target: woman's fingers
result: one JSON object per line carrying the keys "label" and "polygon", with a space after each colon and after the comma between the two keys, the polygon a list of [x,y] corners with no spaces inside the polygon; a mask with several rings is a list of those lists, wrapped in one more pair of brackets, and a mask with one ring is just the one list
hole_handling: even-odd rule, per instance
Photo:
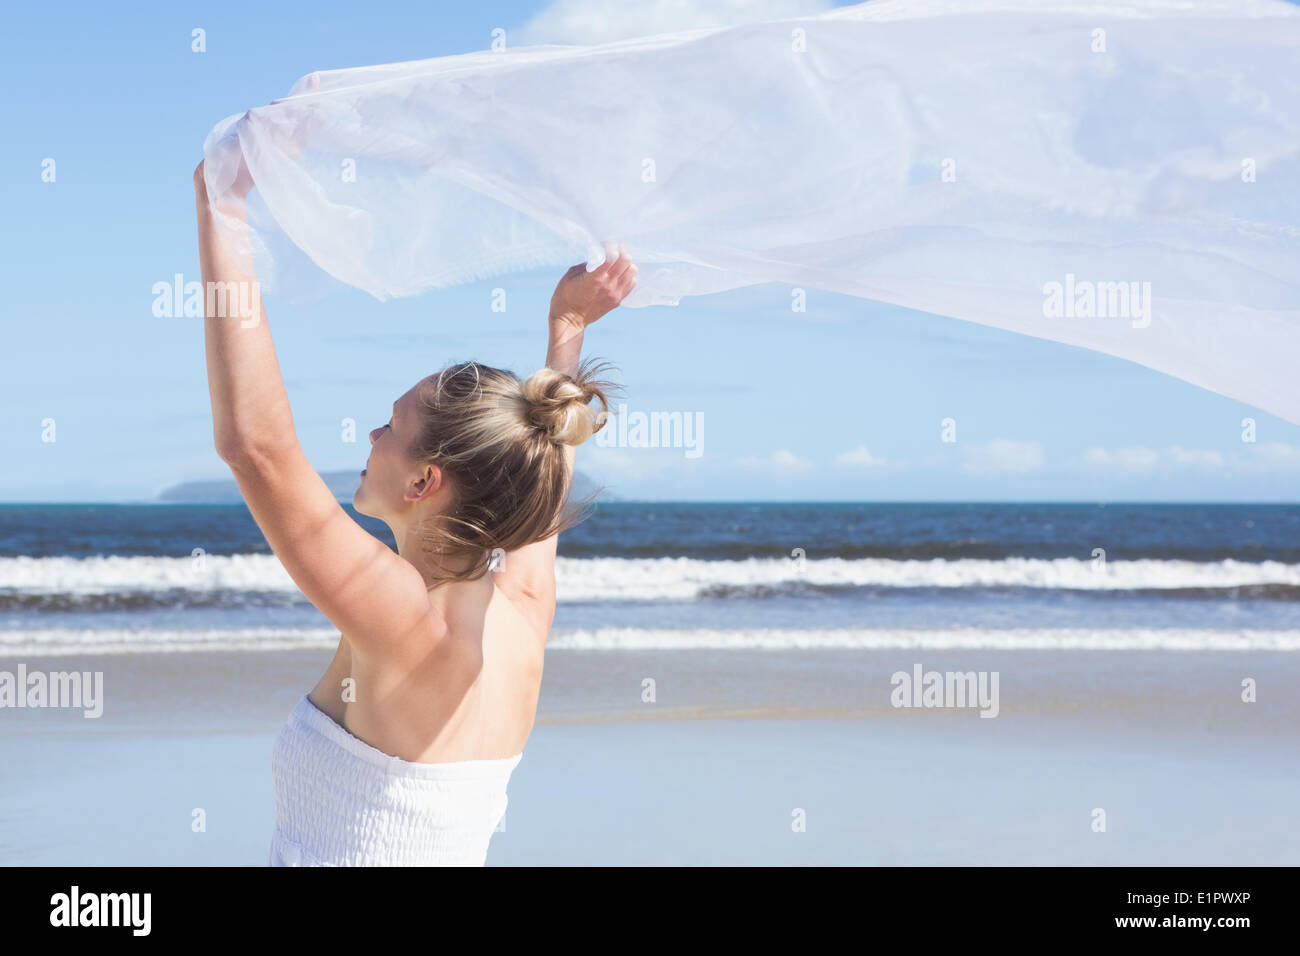
{"label": "woman's fingers", "polygon": [[637,285],[636,276],[637,271],[635,265],[622,276],[618,295],[620,304],[633,290]]}
{"label": "woman's fingers", "polygon": [[610,289],[620,303],[636,284],[637,267],[628,256],[623,256],[611,272],[607,280]]}
{"label": "woman's fingers", "polygon": [[601,244],[601,253],[603,256],[603,262],[594,271],[608,274],[618,261],[621,254],[621,250],[618,244],[612,241],[607,241]]}
{"label": "woman's fingers", "polygon": [[605,267],[611,271],[617,270],[620,264],[626,260],[625,252],[620,244],[613,241],[605,242],[606,260]]}
{"label": "woman's fingers", "polygon": [[617,269],[620,263],[626,260],[626,251],[619,243],[612,241],[605,241],[604,243],[590,247],[585,270],[589,273],[609,274],[612,270]]}
{"label": "woman's fingers", "polygon": [[[584,323],[588,324],[619,305],[636,285],[637,268],[620,243],[608,242],[598,246],[592,246],[588,262],[575,264],[565,274],[558,285],[552,301],[552,306],[560,305],[584,316]],[[597,255],[605,258],[600,265],[593,268],[592,264]]]}
{"label": "woman's fingers", "polygon": [[609,273],[611,278],[617,280],[622,278],[630,271],[636,268],[630,257],[624,255],[613,264]]}

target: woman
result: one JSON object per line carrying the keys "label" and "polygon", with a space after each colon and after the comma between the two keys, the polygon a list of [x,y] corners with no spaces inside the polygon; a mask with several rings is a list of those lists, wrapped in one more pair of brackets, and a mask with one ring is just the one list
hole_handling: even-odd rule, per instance
{"label": "woman", "polygon": [[[546,638],[554,616],[556,535],[573,520],[565,508],[575,448],[604,422],[590,403],[597,398],[605,410],[607,384],[579,359],[585,328],[619,304],[635,286],[637,269],[617,248],[595,272],[576,265],[562,277],[551,302],[546,367],[522,382],[511,373],[473,363],[451,366],[421,381],[395,400],[391,420],[370,433],[371,452],[353,503],[358,511],[386,521],[398,545],[397,555],[350,519],[308,462],[298,443],[260,296],[253,299],[253,315],[224,317],[218,297],[207,294],[206,353],[216,446],[266,539],[302,592],[342,632],[336,655],[319,683],[299,701],[277,739],[273,757],[277,818],[271,865],[480,865],[506,806],[506,786],[534,724]],[[194,174],[204,290],[256,288],[241,208],[210,209],[202,162]],[[243,169],[238,197],[253,186]]]}

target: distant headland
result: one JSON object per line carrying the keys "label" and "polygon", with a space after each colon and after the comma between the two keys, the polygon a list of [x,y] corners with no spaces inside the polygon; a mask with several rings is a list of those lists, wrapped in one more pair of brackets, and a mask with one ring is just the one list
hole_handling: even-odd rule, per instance
{"label": "distant headland", "polygon": [[[237,485],[233,479],[182,482],[164,489],[157,497],[157,501],[191,503],[237,503],[243,500]],[[337,499],[350,502],[359,484],[358,470],[320,472],[320,476]],[[588,496],[598,488],[598,484],[581,472],[575,472],[570,495],[578,499]],[[619,498],[605,490],[600,497],[602,501],[615,501]]]}

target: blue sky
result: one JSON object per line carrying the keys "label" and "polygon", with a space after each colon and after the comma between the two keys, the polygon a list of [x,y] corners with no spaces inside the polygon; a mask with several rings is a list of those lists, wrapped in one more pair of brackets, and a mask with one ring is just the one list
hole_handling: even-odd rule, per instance
{"label": "blue sky", "polygon": [[[145,501],[175,482],[227,476],[213,448],[200,321],[153,316],[155,282],[199,279],[191,175],[207,132],[220,119],[284,94],[298,76],[319,69],[425,58],[486,48],[499,26],[511,41],[580,42],[820,9],[825,3],[764,0],[741,9],[726,0],[616,4],[563,0],[557,3],[412,3],[13,5],[6,11],[0,53],[9,96],[0,161],[1,254],[5,265],[5,342],[0,363],[0,501]],[[688,500],[1154,500],[1295,501],[1300,483],[1300,426],[1116,358],[966,323],[809,290],[806,313],[791,312],[789,287],[759,286],[662,307],[616,311],[589,331],[586,349],[618,364],[629,411],[682,412],[703,418],[702,450],[583,446],[578,467],[624,497]],[[471,358],[527,373],[544,360],[546,303],[558,274],[530,272],[384,304],[349,290],[305,310],[267,303],[302,445],[320,471],[363,467],[368,429],[385,421],[393,398],[447,361]],[[957,442],[941,442],[941,421],[955,419]],[[191,52],[193,28],[206,30],[206,53]],[[494,288],[507,289],[507,312],[491,310]],[[1242,419],[1256,421],[1256,442],[1242,442]],[[57,161],[56,182],[41,182],[46,157]],[[343,441],[344,418],[356,419],[358,441]],[[56,441],[41,440],[51,418]]]}

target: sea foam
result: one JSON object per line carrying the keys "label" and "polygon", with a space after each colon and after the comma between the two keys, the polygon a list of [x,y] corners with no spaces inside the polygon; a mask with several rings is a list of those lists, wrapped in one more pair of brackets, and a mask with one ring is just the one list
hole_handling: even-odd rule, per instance
{"label": "sea foam", "polygon": [[[1300,565],[1269,561],[1254,563],[1230,559],[1210,562],[1146,559],[1097,562],[1087,558],[1036,558],[904,560],[873,558],[703,560],[695,558],[563,558],[557,558],[557,591],[560,602],[645,601],[683,601],[732,596],[762,597],[764,592],[865,587],[890,588],[1019,588],[1093,591],[1219,589],[1254,587],[1300,588]],[[77,595],[178,591],[296,593],[297,587],[275,556],[245,555],[189,557],[0,557],[0,595],[62,594]]]}

